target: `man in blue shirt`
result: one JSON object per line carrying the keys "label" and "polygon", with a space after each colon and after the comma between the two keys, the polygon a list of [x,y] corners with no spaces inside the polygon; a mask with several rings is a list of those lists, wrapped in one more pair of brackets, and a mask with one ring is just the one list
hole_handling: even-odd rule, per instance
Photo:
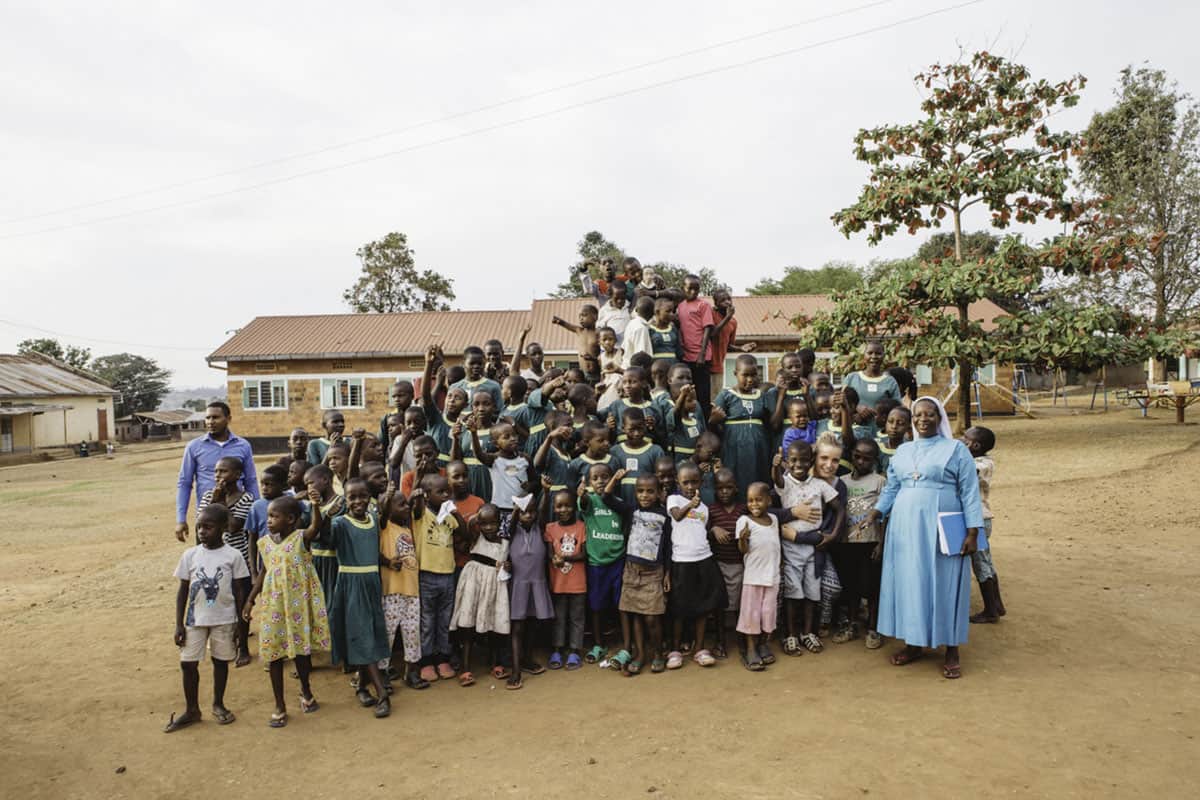
{"label": "man in blue shirt", "polygon": [[178,481],[176,505],[176,538],[182,542],[187,541],[188,531],[187,512],[194,487],[197,503],[205,492],[214,488],[214,469],[218,460],[224,457],[237,457],[243,462],[241,488],[256,499],[260,496],[251,448],[248,442],[229,431],[229,424],[231,416],[229,406],[222,401],[214,401],[207,406],[205,414],[205,425],[208,432],[204,437],[190,441],[184,451]]}

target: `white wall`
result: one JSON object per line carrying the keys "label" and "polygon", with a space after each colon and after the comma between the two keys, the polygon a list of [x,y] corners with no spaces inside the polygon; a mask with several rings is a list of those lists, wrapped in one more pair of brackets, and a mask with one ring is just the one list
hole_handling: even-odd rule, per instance
{"label": "white wall", "polygon": [[[95,441],[98,435],[98,410],[105,410],[108,423],[108,438],[116,440],[115,419],[111,396],[53,396],[33,398],[26,402],[42,404],[69,405],[73,407],[66,411],[54,410],[35,416],[34,430],[35,446],[39,448],[69,445],[76,445],[82,441]],[[64,430],[64,412],[66,416]]]}

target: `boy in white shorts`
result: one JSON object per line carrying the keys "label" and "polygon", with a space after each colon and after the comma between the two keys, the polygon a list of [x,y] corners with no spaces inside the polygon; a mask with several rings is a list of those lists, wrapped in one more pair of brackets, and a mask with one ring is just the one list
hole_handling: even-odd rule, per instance
{"label": "boy in white shorts", "polygon": [[[805,648],[815,653],[824,648],[813,629],[814,613],[821,600],[821,575],[824,565],[824,548],[834,536],[824,536],[818,532],[821,524],[819,515],[816,522],[793,520],[781,527],[782,547],[782,592],[785,604],[787,636],[784,640],[784,653],[799,657]],[[826,482],[810,475],[814,460],[812,446],[802,440],[796,440],[789,445],[785,472],[782,454],[776,454],[773,461],[773,477],[782,505],[788,509],[803,504],[820,511],[826,503],[835,506],[840,502],[837,490]],[[803,632],[801,636],[796,635],[798,612],[803,614]]]}
{"label": "boy in white shorts", "polygon": [[199,666],[206,649],[210,649],[213,665],[213,714],[220,725],[229,724],[236,718],[224,705],[223,698],[228,676],[228,662],[236,658],[237,610],[243,607],[248,592],[250,576],[244,559],[238,550],[222,541],[222,534],[228,526],[229,512],[222,504],[209,504],[197,517],[197,537],[201,543],[184,552],[173,575],[180,580],[176,604],[175,644],[179,647],[186,711],[178,717],[173,712],[164,732],[170,733],[199,721],[201,716],[198,700]]}

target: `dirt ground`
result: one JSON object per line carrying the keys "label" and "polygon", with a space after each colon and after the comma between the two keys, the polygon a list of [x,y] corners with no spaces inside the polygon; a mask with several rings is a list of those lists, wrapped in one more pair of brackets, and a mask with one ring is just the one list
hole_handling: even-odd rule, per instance
{"label": "dirt ground", "polygon": [[[1010,614],[997,626],[972,626],[961,681],[942,680],[936,658],[898,670],[885,661],[893,645],[872,653],[859,640],[750,674],[734,662],[628,679],[594,668],[529,678],[522,692],[507,692],[487,678],[468,690],[444,682],[423,693],[398,689],[391,718],[379,722],[358,706],[341,673],[323,669],[313,677],[321,712],[303,716],[291,696],[291,725],[277,732],[265,726],[271,707],[270,682],[258,663],[232,673],[227,701],[239,721],[219,728],[207,712],[212,673],[202,665],[203,724],[167,737],[160,728],[182,701],[173,631],[174,567],[183,547],[171,535],[178,446],[0,470],[0,796],[29,798],[213,796],[214,784],[261,792],[263,781],[313,797],[690,797],[705,791],[738,798],[899,796],[1194,797],[1200,777],[1200,678],[1194,662],[1200,637],[1196,582],[1200,425],[1176,426],[1166,411],[1146,420],[1124,410],[1109,414],[989,421],[997,433],[994,554]],[[266,777],[263,770],[285,768],[292,774]]]}

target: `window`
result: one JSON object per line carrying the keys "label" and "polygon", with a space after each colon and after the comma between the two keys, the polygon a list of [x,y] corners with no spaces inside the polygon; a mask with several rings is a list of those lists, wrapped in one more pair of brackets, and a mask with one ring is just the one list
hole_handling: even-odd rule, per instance
{"label": "window", "polygon": [[[996,363],[992,363],[978,367],[975,372],[975,380],[984,385],[996,385],[995,375],[996,371]],[[958,377],[958,368],[953,367],[951,377],[951,382],[957,385]]]}
{"label": "window", "polygon": [[927,385],[931,385],[933,381],[932,374],[932,369],[929,365],[919,364],[914,371],[914,376],[917,384],[921,386]]}
{"label": "window", "polygon": [[363,378],[328,378],[321,380],[321,409],[346,408],[365,408]]}
{"label": "window", "polygon": [[331,367],[334,370],[349,370],[353,369],[353,362],[346,360],[336,360],[332,362]]}
{"label": "window", "polygon": [[287,381],[280,379],[273,380],[246,381],[243,386],[243,408],[248,410],[261,409],[287,409]]}

